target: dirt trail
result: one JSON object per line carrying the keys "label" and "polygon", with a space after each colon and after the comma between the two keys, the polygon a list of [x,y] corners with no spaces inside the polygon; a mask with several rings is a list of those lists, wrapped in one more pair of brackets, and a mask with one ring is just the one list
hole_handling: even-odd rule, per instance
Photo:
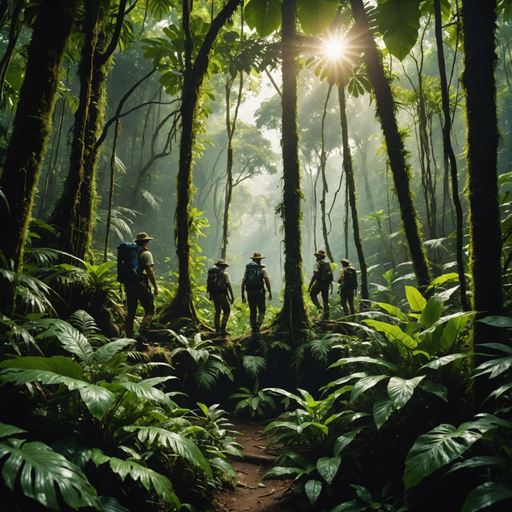
{"label": "dirt trail", "polygon": [[263,480],[263,476],[272,466],[277,456],[276,451],[271,448],[266,450],[266,439],[261,436],[263,426],[248,422],[234,421],[234,430],[238,431],[241,435],[237,437],[237,442],[244,447],[242,451],[244,459],[232,458],[232,464],[237,474],[238,485],[235,490],[225,490],[218,494],[219,507],[216,512],[294,512],[289,501],[290,491],[293,480]]}

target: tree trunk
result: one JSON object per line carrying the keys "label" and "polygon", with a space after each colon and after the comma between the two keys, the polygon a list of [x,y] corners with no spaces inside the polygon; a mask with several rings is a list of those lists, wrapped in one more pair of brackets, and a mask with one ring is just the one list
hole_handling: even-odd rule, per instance
{"label": "tree trunk", "polygon": [[435,16],[435,27],[436,39],[441,86],[443,115],[444,116],[443,135],[443,147],[444,159],[449,161],[452,186],[452,197],[456,213],[456,258],[457,262],[460,288],[460,299],[462,307],[466,312],[470,309],[467,298],[466,289],[465,271],[463,255],[463,214],[458,192],[458,187],[457,164],[456,159],[451,142],[451,121],[449,101],[449,93],[445,67],[445,62],[442,35],[442,24],[440,0],[434,0]]}
{"label": "tree trunk", "polygon": [[355,21],[359,28],[359,33],[362,35],[365,55],[369,77],[376,96],[377,112],[386,140],[387,150],[393,175],[395,189],[400,207],[402,223],[407,241],[418,285],[421,288],[425,288],[429,285],[431,280],[429,266],[426,254],[422,244],[422,237],[410,187],[410,165],[405,162],[407,155],[394,113],[395,102],[388,82],[385,77],[383,65],[376,48],[368,23],[362,0],[350,0]]}
{"label": "tree trunk", "polygon": [[302,218],[301,203],[303,196],[301,189],[297,120],[297,50],[295,44],[295,14],[296,4],[295,0],[283,0],[282,9],[282,71],[283,75],[282,124],[283,170],[283,199],[280,206],[284,229],[284,251],[285,255],[284,274],[284,300],[282,309],[279,316],[279,324],[290,331],[294,337],[297,330],[303,329],[309,326],[303,295],[303,277],[302,273],[303,261],[301,247],[302,240],[301,233],[301,222]]}
{"label": "tree trunk", "polygon": [[181,112],[182,126],[180,146],[179,166],[177,180],[177,198],[175,232],[174,230],[177,251],[179,271],[177,292],[168,312],[169,317],[183,316],[197,321],[197,317],[192,300],[192,293],[190,275],[190,257],[189,218],[192,190],[193,150],[196,138],[195,117],[201,90],[208,68],[210,51],[219,31],[233,14],[243,0],[229,0],[213,21],[193,65],[192,60],[193,41],[190,26],[190,0],[183,0],[183,27],[185,34],[185,63]]}
{"label": "tree trunk", "polygon": [[[466,103],[467,136],[466,155],[467,162],[470,240],[470,266],[473,278],[472,291],[473,310],[478,311],[476,319],[489,315],[500,315],[502,310],[501,267],[501,253],[502,245],[497,180],[497,158],[498,136],[496,98],[495,72],[496,56],[495,49],[496,1],[464,0],[462,7],[462,14],[464,53],[464,68],[462,82],[465,91]],[[494,340],[496,329],[480,322],[474,322],[473,345]],[[475,363],[480,364],[478,358]]]}
{"label": "tree trunk", "polygon": [[340,116],[342,132],[343,150],[343,167],[346,175],[347,185],[349,193],[349,200],[351,209],[354,239],[361,271],[361,299],[369,300],[367,276],[367,268],[362,245],[359,227],[354,174],[348,134],[348,123],[346,114],[345,81],[342,75],[338,88],[338,95],[340,110]]}
{"label": "tree trunk", "polygon": [[9,207],[0,201],[0,215],[4,222],[4,235],[2,249],[7,261],[14,260],[13,269],[19,272],[23,259],[23,250],[28,226],[31,216],[34,196],[48,139],[51,132],[51,122],[59,83],[62,58],[65,46],[71,31],[78,0],[45,0],[41,4],[28,52],[27,68],[16,113],[13,132],[9,144],[0,184],[9,201]]}

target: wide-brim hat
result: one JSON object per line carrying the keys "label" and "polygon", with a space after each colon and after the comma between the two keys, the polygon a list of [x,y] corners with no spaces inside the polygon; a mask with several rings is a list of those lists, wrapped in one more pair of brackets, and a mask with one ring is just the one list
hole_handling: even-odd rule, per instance
{"label": "wide-brim hat", "polygon": [[222,266],[229,267],[229,266],[225,260],[221,259],[219,260],[215,263],[215,266]]}
{"label": "wide-brim hat", "polygon": [[250,257],[250,259],[264,259],[265,257],[260,254],[262,253],[258,252],[254,252],[253,256]]}
{"label": "wide-brim hat", "polygon": [[316,256],[319,256],[325,258],[326,254],[325,250],[319,250],[313,254]]}
{"label": "wide-brim hat", "polygon": [[349,260],[345,258],[343,259],[339,262],[349,265],[351,264]]}
{"label": "wide-brim hat", "polygon": [[136,242],[141,241],[151,240],[155,239],[153,237],[149,237],[146,232],[141,232],[137,234],[135,239],[132,241]]}

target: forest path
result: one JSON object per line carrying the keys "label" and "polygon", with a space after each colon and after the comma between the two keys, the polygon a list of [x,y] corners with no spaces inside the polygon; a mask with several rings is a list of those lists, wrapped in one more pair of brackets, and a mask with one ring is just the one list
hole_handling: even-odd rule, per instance
{"label": "forest path", "polygon": [[237,442],[243,446],[242,454],[244,458],[232,458],[231,462],[237,474],[238,484],[235,490],[226,489],[217,494],[219,504],[216,512],[294,512],[288,499],[293,481],[292,479],[286,480],[263,480],[264,474],[271,468],[277,457],[277,451],[272,447],[266,449],[267,439],[261,435],[264,427],[255,423],[240,421],[234,421],[233,429],[241,434],[237,438]]}

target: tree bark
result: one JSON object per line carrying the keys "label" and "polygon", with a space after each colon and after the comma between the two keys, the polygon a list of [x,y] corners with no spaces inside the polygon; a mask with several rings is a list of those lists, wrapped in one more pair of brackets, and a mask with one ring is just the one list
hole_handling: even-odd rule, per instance
{"label": "tree bark", "polygon": [[301,225],[302,218],[301,203],[303,196],[301,189],[297,118],[297,50],[295,40],[295,20],[296,0],[283,0],[282,9],[282,72],[283,76],[282,117],[283,187],[283,199],[280,206],[284,229],[284,251],[285,255],[284,274],[284,297],[283,306],[279,316],[279,324],[295,336],[296,331],[309,327],[309,321],[306,313],[303,293],[303,268]]}
{"label": "tree bark", "polygon": [[63,54],[67,40],[70,35],[78,1],[74,0],[45,0],[41,4],[28,52],[27,68],[16,113],[13,132],[9,144],[0,184],[8,199],[10,206],[0,203],[0,215],[4,222],[4,238],[1,247],[7,261],[13,260],[13,270],[20,271],[23,259],[23,250],[28,226],[31,216],[34,195],[39,177],[47,142],[51,132],[51,123],[59,81]]}
{"label": "tree bark", "polygon": [[465,269],[463,255],[463,214],[458,192],[458,187],[457,164],[456,159],[451,142],[451,121],[449,99],[449,92],[446,74],[442,34],[442,24],[440,0],[434,0],[435,16],[435,29],[442,98],[442,104],[444,120],[443,131],[443,145],[444,159],[449,161],[452,191],[452,198],[456,214],[456,257],[458,269],[460,292],[460,301],[463,309],[467,312],[470,308],[467,298],[466,288]]}
{"label": "tree bark", "polygon": [[368,23],[362,0],[350,0],[355,21],[363,40],[366,63],[369,77],[376,96],[377,112],[386,140],[387,150],[393,175],[395,189],[400,207],[402,223],[409,248],[418,286],[424,290],[431,282],[430,270],[427,258],[422,242],[422,237],[417,212],[413,203],[413,197],[410,187],[410,166],[406,161],[407,155],[394,113],[395,104],[389,83],[386,79],[382,62],[377,51]]}
{"label": "tree bark", "polygon": [[[464,51],[464,68],[462,82],[465,91],[466,103],[467,136],[466,155],[467,162],[470,240],[470,267],[473,279],[472,288],[472,308],[478,312],[476,319],[489,315],[500,315],[502,310],[501,267],[501,252],[502,246],[497,178],[497,159],[498,137],[495,75],[496,55],[495,51],[496,1],[463,0],[462,9],[462,16]],[[493,341],[496,329],[476,320],[473,325],[474,334],[473,339],[474,346],[483,342]],[[477,357],[475,364],[481,362]]]}

